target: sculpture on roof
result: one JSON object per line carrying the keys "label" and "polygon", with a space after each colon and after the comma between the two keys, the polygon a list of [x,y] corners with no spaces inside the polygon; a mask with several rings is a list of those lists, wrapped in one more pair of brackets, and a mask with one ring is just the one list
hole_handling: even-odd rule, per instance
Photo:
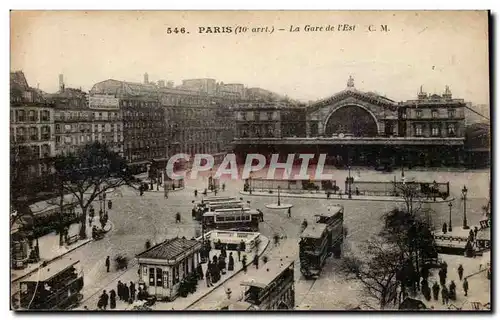
{"label": "sculpture on roof", "polygon": [[347,82],[347,87],[349,88],[353,88],[354,86],[354,80],[352,76],[349,76],[349,78]]}

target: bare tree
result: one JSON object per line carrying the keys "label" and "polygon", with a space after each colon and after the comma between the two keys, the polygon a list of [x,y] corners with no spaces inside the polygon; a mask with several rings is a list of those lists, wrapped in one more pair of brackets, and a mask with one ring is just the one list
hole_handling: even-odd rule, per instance
{"label": "bare tree", "polygon": [[395,182],[395,189],[397,194],[401,196],[404,200],[406,206],[406,210],[408,213],[413,214],[421,209],[422,203],[421,195],[418,188],[418,184],[413,182],[409,182],[405,183]]}
{"label": "bare tree", "polygon": [[87,209],[95,199],[104,194],[109,190],[115,188],[125,185],[133,186],[137,181],[130,172],[127,167],[125,160],[116,153],[112,151],[104,144],[95,142],[79,148],[76,152],[61,156],[56,157],[55,162],[56,173],[61,182],[63,190],[74,195],[81,209],[82,213],[80,219],[80,238],[83,239],[87,238],[86,231],[86,219]]}
{"label": "bare tree", "polygon": [[341,265],[341,272],[345,274],[348,279],[354,279],[362,283],[366,293],[377,300],[381,309],[385,309],[392,302],[396,302],[399,285],[398,276],[403,267],[401,259],[401,252],[398,246],[388,243],[382,239],[377,237],[368,241],[366,248],[363,253],[363,259],[350,255],[345,255]]}

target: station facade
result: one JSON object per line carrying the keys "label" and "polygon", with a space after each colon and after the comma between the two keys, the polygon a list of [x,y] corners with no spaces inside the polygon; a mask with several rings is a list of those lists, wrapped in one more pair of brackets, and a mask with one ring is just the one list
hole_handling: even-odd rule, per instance
{"label": "station facade", "polygon": [[243,158],[250,153],[261,153],[269,155],[275,153],[283,155],[282,161],[286,161],[287,154],[298,153],[327,154],[327,160],[330,164],[341,165],[379,165],[386,162],[391,165],[418,166],[458,166],[465,165],[464,143],[465,139],[465,101],[461,99],[454,99],[448,85],[442,95],[424,93],[421,86],[416,99],[402,102],[397,102],[375,93],[358,91],[354,85],[354,79],[350,76],[346,89],[327,98],[308,105],[292,105],[281,103],[241,104],[235,107],[236,130],[233,145],[235,153]]}

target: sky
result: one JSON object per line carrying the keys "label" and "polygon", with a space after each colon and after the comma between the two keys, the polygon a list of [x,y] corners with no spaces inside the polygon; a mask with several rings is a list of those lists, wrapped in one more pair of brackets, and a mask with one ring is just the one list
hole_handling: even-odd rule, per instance
{"label": "sky", "polygon": [[[183,78],[214,78],[225,83],[242,83],[249,87],[260,87],[304,101],[326,98],[346,88],[347,79],[352,75],[357,90],[377,92],[397,101],[415,99],[421,85],[426,92],[441,94],[447,84],[454,96],[478,104],[489,104],[488,17],[486,11],[378,11],[239,11],[213,12],[117,11],[33,11],[29,12],[13,11],[11,15],[11,71],[23,70],[30,86],[49,92],[58,91],[58,74],[64,74],[66,86],[90,90],[93,84],[108,79],[142,82],[144,72],[148,72],[150,81],[165,80],[180,84]],[[232,33],[199,33],[199,27],[232,27]],[[185,28],[190,34],[167,34],[169,28]],[[256,27],[275,28],[274,33],[252,32]],[[354,31],[338,31],[338,24],[354,26]],[[323,31],[305,31],[305,25],[323,27]],[[247,32],[234,34],[238,26],[247,27]],[[289,32],[295,27],[300,27],[300,32]],[[334,31],[325,31],[327,26],[333,26]],[[387,25],[388,31],[381,30],[381,25]],[[371,24],[377,31],[367,31]]]}

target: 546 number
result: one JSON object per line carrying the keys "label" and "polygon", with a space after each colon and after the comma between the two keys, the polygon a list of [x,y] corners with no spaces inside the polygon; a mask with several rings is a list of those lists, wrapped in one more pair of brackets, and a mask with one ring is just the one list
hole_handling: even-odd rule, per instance
{"label": "546 number", "polygon": [[180,33],[185,35],[186,31],[184,27],[180,28],[177,27],[173,28],[169,27],[166,29],[166,33],[169,34],[175,33],[176,34]]}

